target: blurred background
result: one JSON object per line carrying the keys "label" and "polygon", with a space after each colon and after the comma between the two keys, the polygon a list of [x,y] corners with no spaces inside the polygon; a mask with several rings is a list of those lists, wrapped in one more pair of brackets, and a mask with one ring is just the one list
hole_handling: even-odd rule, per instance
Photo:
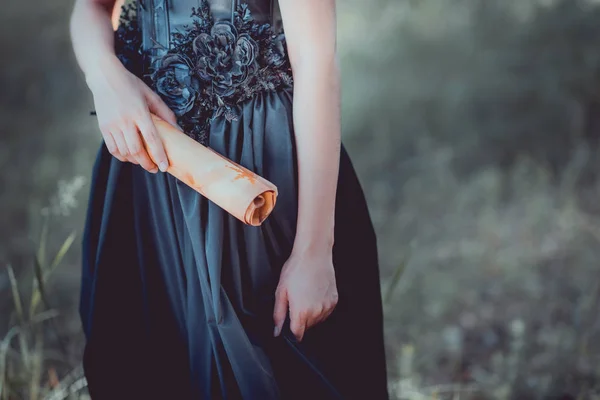
{"label": "blurred background", "polygon": [[[363,183],[379,239],[391,399],[600,399],[600,262],[600,153],[600,2],[587,0],[346,0],[338,2],[339,49],[343,65],[343,138]],[[91,169],[101,138],[92,110],[93,102],[74,60],[67,30],[73,0],[3,2],[0,20],[0,399],[87,399],[80,364],[83,341],[78,314],[80,244]]]}

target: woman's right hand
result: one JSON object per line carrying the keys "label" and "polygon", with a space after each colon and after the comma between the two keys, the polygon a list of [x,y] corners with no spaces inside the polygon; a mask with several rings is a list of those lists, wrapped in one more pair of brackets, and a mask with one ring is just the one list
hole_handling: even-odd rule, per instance
{"label": "woman's right hand", "polygon": [[[159,169],[164,172],[168,167],[168,159],[151,117],[150,112],[177,127],[176,116],[155,92],[150,89],[142,80],[127,70],[116,57],[109,57],[98,68],[94,74],[86,76],[86,81],[93,95],[99,126],[108,150],[114,156],[122,162],[128,161],[140,165],[146,170],[155,174]],[[145,148],[144,140],[150,150],[156,163],[151,158]]]}

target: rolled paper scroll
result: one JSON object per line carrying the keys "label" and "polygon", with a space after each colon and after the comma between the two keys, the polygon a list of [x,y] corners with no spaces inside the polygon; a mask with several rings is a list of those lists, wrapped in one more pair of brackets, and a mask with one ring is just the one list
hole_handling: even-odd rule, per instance
{"label": "rolled paper scroll", "polygon": [[[167,172],[186,184],[244,223],[253,226],[259,226],[269,216],[275,205],[278,192],[275,185],[262,177],[194,140],[176,127],[156,116],[152,115],[153,120],[169,160],[169,165]],[[150,157],[155,160],[150,149],[146,146]]]}

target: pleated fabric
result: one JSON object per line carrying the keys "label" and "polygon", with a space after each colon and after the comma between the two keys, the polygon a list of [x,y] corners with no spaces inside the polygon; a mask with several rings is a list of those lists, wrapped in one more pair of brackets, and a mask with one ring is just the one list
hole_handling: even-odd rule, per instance
{"label": "pleated fabric", "polygon": [[233,122],[217,117],[210,127],[210,147],[274,183],[280,191],[275,209],[261,227],[248,227],[168,173],[149,174],[138,165],[117,161],[102,144],[94,166],[83,244],[83,263],[80,311],[87,342],[84,354],[84,367],[92,399],[387,399],[382,311],[376,239],[365,198],[347,152],[342,148],[336,206],[333,258],[339,294],[339,305],[326,321],[308,330],[299,344],[289,329],[289,318],[280,337],[273,338],[274,294],[282,267],[291,252],[295,234],[297,211],[297,164],[292,116],[292,89],[260,93],[241,105],[241,117]]}

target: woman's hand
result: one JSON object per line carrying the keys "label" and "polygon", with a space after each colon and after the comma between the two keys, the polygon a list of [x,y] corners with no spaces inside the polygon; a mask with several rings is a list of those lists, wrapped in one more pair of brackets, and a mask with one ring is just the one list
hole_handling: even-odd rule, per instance
{"label": "woman's hand", "polygon": [[335,212],[341,149],[341,110],[340,71],[336,47],[336,23],[335,0],[279,0],[287,47],[294,78],[293,120],[297,159],[298,213],[292,255],[283,268],[276,297],[274,316],[276,326],[275,335],[279,334],[289,305],[291,329],[298,340],[302,340],[305,330],[328,317],[336,305],[338,296],[332,259],[332,251],[334,238]]}
{"label": "woman's hand", "polygon": [[301,341],[307,329],[324,320],[333,312],[338,300],[338,294],[337,290],[331,250],[311,251],[293,252],[283,267],[276,293],[274,312],[275,336],[280,334],[289,306],[290,320],[290,328],[297,340]]}
{"label": "woman's hand", "polygon": [[[168,159],[151,117],[151,112],[177,127],[176,116],[155,92],[150,89],[142,80],[128,71],[116,57],[108,57],[93,76],[86,76],[86,80],[93,94],[100,129],[109,152],[121,161],[128,161],[140,165],[149,172],[156,173],[159,169],[164,172],[168,167]],[[145,148],[144,141],[154,157],[154,163]]]}

